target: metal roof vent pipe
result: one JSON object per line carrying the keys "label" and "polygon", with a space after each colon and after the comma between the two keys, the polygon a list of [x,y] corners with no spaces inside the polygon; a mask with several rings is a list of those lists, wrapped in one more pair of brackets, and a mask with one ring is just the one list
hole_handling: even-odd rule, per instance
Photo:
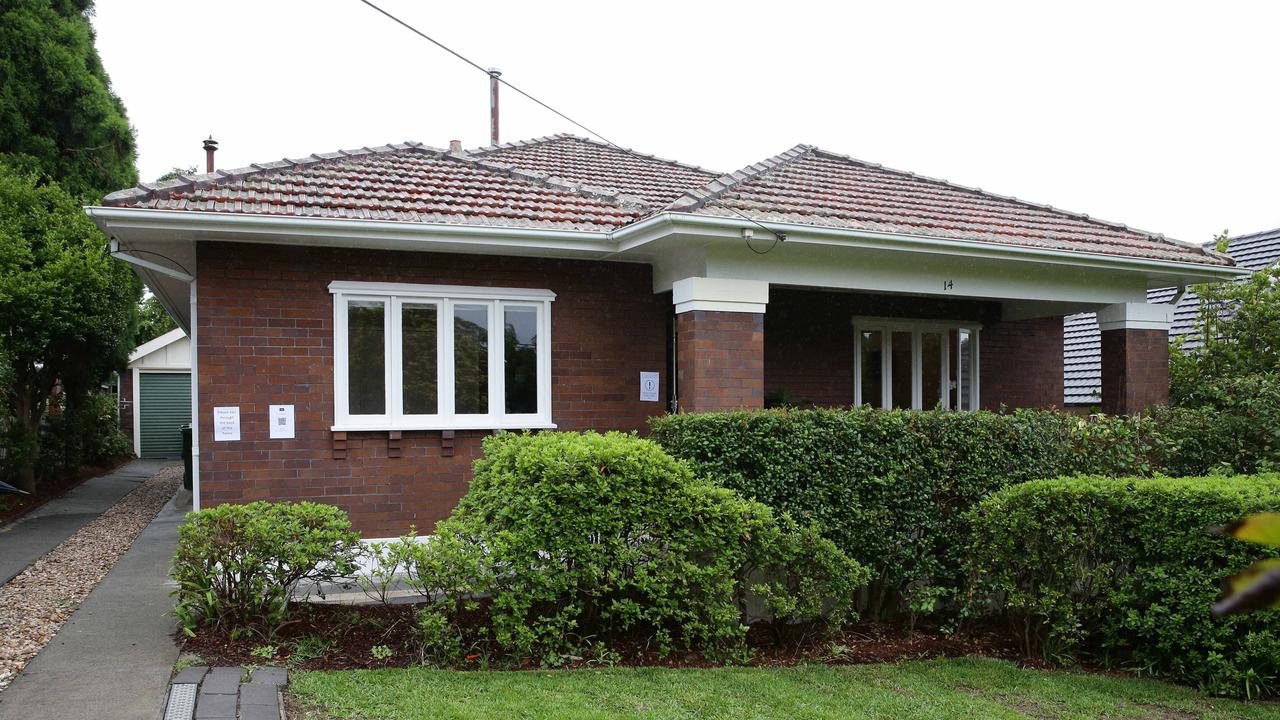
{"label": "metal roof vent pipe", "polygon": [[500,142],[499,135],[499,93],[500,77],[502,73],[498,68],[489,68],[488,73],[490,77],[491,123],[491,145],[497,146]]}
{"label": "metal roof vent pipe", "polygon": [[215,169],[215,164],[214,155],[218,147],[218,143],[211,136],[203,141],[203,147],[206,152],[206,173],[213,173]]}

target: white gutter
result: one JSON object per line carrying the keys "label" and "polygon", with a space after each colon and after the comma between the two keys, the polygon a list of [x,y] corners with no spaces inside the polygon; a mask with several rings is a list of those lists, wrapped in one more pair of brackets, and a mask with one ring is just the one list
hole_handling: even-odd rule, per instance
{"label": "white gutter", "polygon": [[[765,222],[766,228],[786,234],[786,243],[923,252],[969,257],[984,257],[1113,269],[1211,276],[1215,278],[1230,279],[1250,273],[1238,267],[1142,258],[1046,248],[1034,248],[981,241],[887,233],[789,223]],[[614,235],[623,251],[646,244],[648,240],[630,244],[626,241],[634,234],[660,222],[669,223],[675,231],[685,227],[703,229],[707,231],[731,229],[733,234],[726,238],[737,240],[741,229],[759,229],[760,225],[746,219],[681,213],[663,213],[617,231]]]}
{"label": "white gutter", "polygon": [[[290,244],[344,245],[356,241],[389,242],[429,245],[450,244],[574,252],[588,256],[609,257],[633,251],[667,235],[685,231],[739,243],[741,229],[759,229],[759,224],[739,218],[668,212],[658,213],[611,233],[606,232],[353,219],[335,219],[89,206],[84,209],[109,236],[113,228],[192,233],[201,232],[274,237]],[[1089,267],[1107,269],[1198,276],[1215,279],[1230,279],[1249,273],[1237,267],[1010,245],[981,241],[887,233],[786,223],[766,222],[765,227],[787,234],[786,243],[889,250]],[[316,243],[316,239],[332,241]]]}

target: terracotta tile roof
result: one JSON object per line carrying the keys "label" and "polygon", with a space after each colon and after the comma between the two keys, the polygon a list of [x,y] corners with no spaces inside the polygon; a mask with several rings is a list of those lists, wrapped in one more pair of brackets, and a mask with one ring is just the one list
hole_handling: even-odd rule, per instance
{"label": "terracotta tile roof", "polygon": [[720,173],[626,149],[619,149],[602,142],[567,134],[560,134],[533,140],[474,149],[469,154],[492,162],[540,172],[574,183],[583,183],[636,196],[655,208],[673,201],[687,191],[704,185],[717,177]]}
{"label": "terracotta tile roof", "polygon": [[641,200],[615,191],[570,184],[545,175],[460,156],[412,142],[284,160],[205,175],[195,175],[115,193],[106,197],[103,204],[128,207],[345,219],[363,219],[597,231],[608,231],[635,221],[645,214]]}
{"label": "terracotta tile roof", "polygon": [[[1095,313],[1082,313],[1064,318],[1064,402],[1069,405],[1090,405],[1100,403],[1101,371],[1101,336]],[[1255,272],[1280,262],[1280,228],[1229,239],[1227,252],[1236,262],[1239,267]],[[1170,342],[1185,335],[1184,346],[1190,348],[1198,347],[1200,342],[1192,332],[1200,310],[1200,299],[1195,291],[1188,288],[1176,306],[1169,334]],[[1147,291],[1147,303],[1170,303],[1176,294],[1176,288],[1160,288]]]}
{"label": "terracotta tile roof", "polygon": [[725,216],[741,213],[762,222],[769,221],[1082,252],[1217,265],[1231,265],[1230,259],[1217,253],[1118,224],[883,167],[803,144],[784,153],[687,193],[669,205],[668,210]]}

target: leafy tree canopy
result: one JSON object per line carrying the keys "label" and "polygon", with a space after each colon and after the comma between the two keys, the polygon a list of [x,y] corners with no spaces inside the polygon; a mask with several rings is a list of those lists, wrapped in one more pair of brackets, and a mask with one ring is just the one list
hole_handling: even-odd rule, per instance
{"label": "leafy tree canopy", "polygon": [[148,295],[139,306],[139,320],[136,340],[139,345],[162,335],[176,328],[176,323],[154,295]]}
{"label": "leafy tree canopy", "polygon": [[25,171],[58,181],[71,195],[81,200],[96,200],[108,193],[137,183],[135,140],[121,101],[111,90],[110,82],[94,45],[94,33],[89,20],[93,0],[6,0],[0,6],[0,124],[0,159]]}
{"label": "leafy tree canopy", "polygon": [[[0,166],[0,354],[8,361],[11,382],[6,391],[17,422],[36,434],[55,383],[60,383],[67,403],[73,404],[83,399],[114,370],[124,365],[134,342],[142,285],[130,268],[105,254],[103,236],[74,199],[56,184],[41,182],[36,176]],[[19,477],[23,485],[35,486],[30,466]]]}
{"label": "leafy tree canopy", "polygon": [[1268,376],[1280,383],[1280,266],[1273,266],[1257,272],[1243,281],[1196,286],[1200,304],[1191,337],[1201,341],[1200,347],[1187,348],[1185,336],[1175,344],[1171,354],[1171,387],[1174,403],[1184,405],[1214,404],[1225,381],[1248,376]]}

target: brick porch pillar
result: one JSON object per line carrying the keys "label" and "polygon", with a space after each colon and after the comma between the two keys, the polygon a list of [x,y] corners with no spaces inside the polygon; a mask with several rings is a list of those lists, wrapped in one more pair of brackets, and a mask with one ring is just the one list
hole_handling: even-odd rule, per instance
{"label": "brick porch pillar", "polygon": [[677,398],[679,412],[698,412],[762,408],[764,399],[764,343],[763,320],[768,298],[768,284],[764,282],[707,278],[687,278],[673,283],[673,296],[676,314],[677,376]]}
{"label": "brick porch pillar", "polygon": [[1172,306],[1163,304],[1123,303],[1105,307],[1097,313],[1101,333],[1101,409],[1108,414],[1135,414],[1153,406],[1167,404],[1169,396],[1169,353],[1168,332],[1172,315]]}

